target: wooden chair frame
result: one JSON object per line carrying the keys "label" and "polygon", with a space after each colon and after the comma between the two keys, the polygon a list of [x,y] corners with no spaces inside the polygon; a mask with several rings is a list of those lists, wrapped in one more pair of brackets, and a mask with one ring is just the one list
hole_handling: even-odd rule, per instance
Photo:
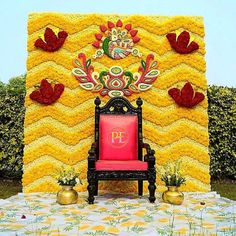
{"label": "wooden chair frame", "polygon": [[[155,200],[156,180],[155,157],[155,151],[151,149],[149,144],[143,143],[142,126],[142,101],[140,97],[136,101],[137,106],[136,108],[126,99],[122,97],[115,97],[110,99],[107,104],[100,108],[101,101],[99,97],[97,97],[94,102],[95,104],[95,129],[94,142],[91,147],[88,153],[88,169],[87,173],[88,187],[88,204],[94,204],[94,196],[98,195],[98,180],[138,180],[138,195],[142,197],[143,191],[143,181],[146,180],[149,182],[148,190],[149,188],[149,201],[154,204]],[[99,160],[99,124],[100,114],[111,114],[118,115],[122,114],[124,115],[129,114],[137,115],[138,119],[138,160],[148,162],[148,169],[144,171],[100,171],[102,170],[96,171],[95,166],[96,161]],[[146,153],[143,159],[143,149],[146,149]]]}

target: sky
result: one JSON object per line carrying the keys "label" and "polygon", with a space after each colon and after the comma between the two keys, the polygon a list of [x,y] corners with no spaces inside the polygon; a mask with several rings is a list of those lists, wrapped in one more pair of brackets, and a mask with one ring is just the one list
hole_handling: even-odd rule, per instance
{"label": "sky", "polygon": [[220,85],[232,87],[236,87],[236,0],[116,0],[118,1],[110,0],[0,0],[0,50],[1,54],[0,59],[0,81],[6,82],[11,78],[26,73],[26,69],[27,51],[26,47],[27,43],[27,21],[29,12],[52,12],[75,13],[116,13],[125,14],[164,15],[168,16],[177,15],[189,15],[204,16],[205,30],[207,71],[206,76],[210,85]]}

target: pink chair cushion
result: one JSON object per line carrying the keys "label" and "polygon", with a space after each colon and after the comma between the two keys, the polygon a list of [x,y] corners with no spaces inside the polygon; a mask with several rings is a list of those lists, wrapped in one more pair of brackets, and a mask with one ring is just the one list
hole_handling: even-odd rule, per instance
{"label": "pink chair cushion", "polygon": [[110,160],[97,160],[95,166],[96,170],[100,171],[105,170],[109,171],[122,170],[147,170],[148,166],[147,162],[145,162],[137,160],[114,161]]}
{"label": "pink chair cushion", "polygon": [[137,160],[138,154],[138,120],[136,115],[100,115],[100,124],[99,137],[100,141],[99,146],[99,160]]}

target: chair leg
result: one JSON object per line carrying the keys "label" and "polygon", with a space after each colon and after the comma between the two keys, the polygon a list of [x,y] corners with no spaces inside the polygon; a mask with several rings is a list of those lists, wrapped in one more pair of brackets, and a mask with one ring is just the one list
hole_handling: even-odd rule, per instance
{"label": "chair leg", "polygon": [[141,196],[143,195],[143,180],[138,180],[138,195]]}
{"label": "chair leg", "polygon": [[95,183],[95,194],[93,195],[97,196],[98,194],[98,180],[96,180]]}
{"label": "chair leg", "polygon": [[149,187],[148,185],[149,193],[149,201],[152,203],[154,203],[156,199],[155,195],[156,185],[155,186],[156,178],[156,173],[155,169],[152,169],[148,171],[148,177]]}
{"label": "chair leg", "polygon": [[93,172],[89,172],[89,170],[87,174],[88,184],[88,188],[87,186],[88,194],[88,202],[89,204],[93,204],[94,203],[94,199],[96,198],[94,198],[96,187],[96,181],[94,177],[94,173]]}

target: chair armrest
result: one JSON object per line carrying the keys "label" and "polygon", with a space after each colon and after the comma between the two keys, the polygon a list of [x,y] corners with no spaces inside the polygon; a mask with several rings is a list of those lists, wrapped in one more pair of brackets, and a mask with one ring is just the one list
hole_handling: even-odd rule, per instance
{"label": "chair armrest", "polygon": [[142,148],[145,148],[148,156],[152,156],[156,153],[155,152],[153,149],[151,149],[150,145],[146,143],[142,143]]}
{"label": "chair armrest", "polygon": [[97,158],[96,157],[96,152],[97,154],[96,150],[97,148],[97,144],[95,141],[91,146],[90,150],[88,152],[89,156],[88,154],[88,169],[94,169],[95,167],[95,163]]}
{"label": "chair armrest", "polygon": [[144,157],[144,161],[147,162],[148,162],[148,168],[154,168],[155,166],[155,155],[154,157],[155,151],[152,149],[151,149],[150,145],[146,143],[142,143],[142,148],[145,148],[147,153]]}

